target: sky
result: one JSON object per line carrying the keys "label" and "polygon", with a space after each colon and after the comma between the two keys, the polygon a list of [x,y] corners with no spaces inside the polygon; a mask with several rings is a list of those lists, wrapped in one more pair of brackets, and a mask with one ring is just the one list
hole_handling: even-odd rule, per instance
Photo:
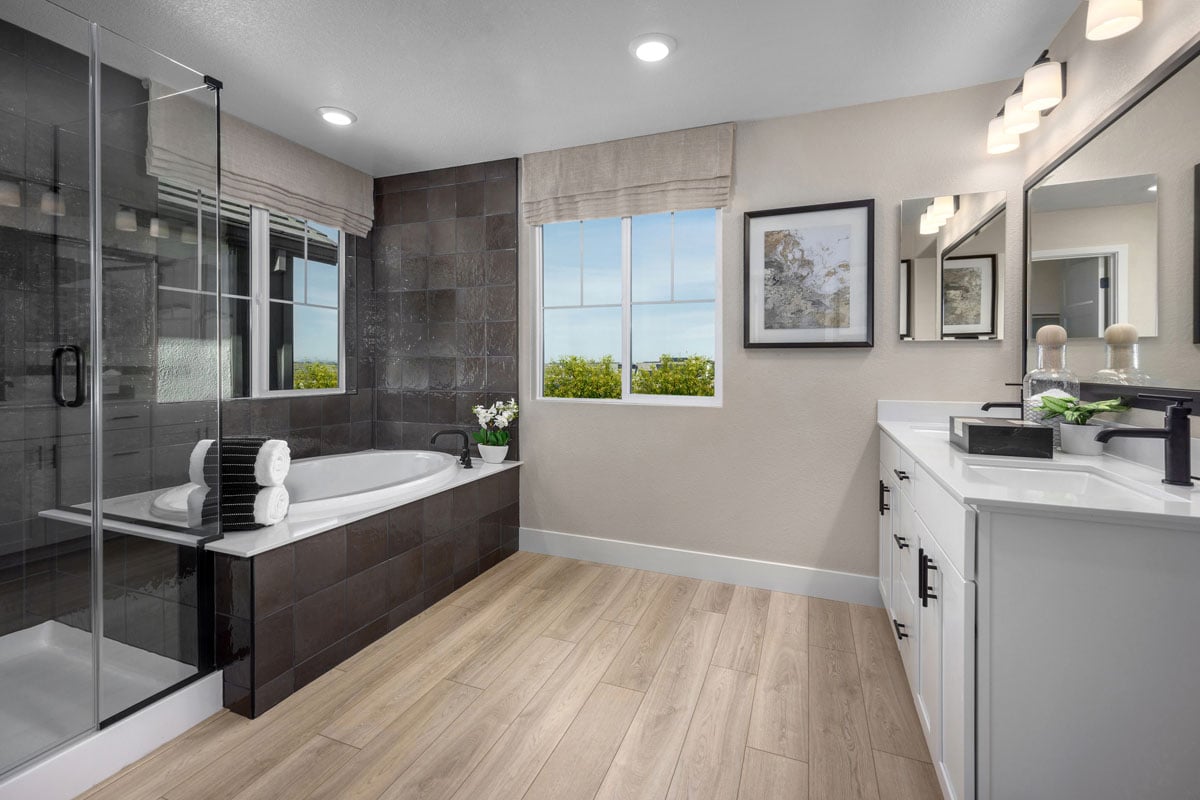
{"label": "sky", "polygon": [[[717,215],[713,209],[637,216],[632,222],[631,265],[633,313],[631,337],[634,362],[657,360],[662,354],[715,356],[715,280]],[[594,359],[608,354],[621,362],[621,220],[614,219],[548,224],[543,227],[543,257],[544,349],[547,362],[569,355],[579,355]],[[674,293],[672,297],[672,259],[674,266]]]}

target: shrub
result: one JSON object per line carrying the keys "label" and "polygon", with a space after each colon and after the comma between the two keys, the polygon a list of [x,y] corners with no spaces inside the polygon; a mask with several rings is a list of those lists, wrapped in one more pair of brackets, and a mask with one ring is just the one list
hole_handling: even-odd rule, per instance
{"label": "shrub", "polygon": [[665,353],[653,369],[639,369],[632,374],[631,389],[633,393],[644,394],[694,396],[713,396],[715,384],[715,363],[701,356],[689,356],[681,360],[676,360]]}
{"label": "shrub", "polygon": [[321,362],[301,362],[293,365],[293,389],[311,389],[338,388],[338,369],[336,364]]}
{"label": "shrub", "polygon": [[589,398],[616,399],[621,398],[621,373],[612,356],[605,356],[599,360],[590,360],[580,356],[566,356],[556,361],[545,365],[544,372],[544,382],[543,393],[545,397]]}

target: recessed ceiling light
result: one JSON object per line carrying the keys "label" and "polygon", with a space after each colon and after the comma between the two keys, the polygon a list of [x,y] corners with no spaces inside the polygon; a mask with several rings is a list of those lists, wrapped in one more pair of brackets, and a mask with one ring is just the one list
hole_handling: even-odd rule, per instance
{"label": "recessed ceiling light", "polygon": [[347,126],[355,122],[357,119],[356,115],[347,110],[335,107],[320,107],[318,111],[323,119],[330,124],[338,126]]}
{"label": "recessed ceiling light", "polygon": [[675,39],[664,34],[653,33],[640,36],[631,41],[629,49],[638,59],[648,62],[656,62],[665,59],[675,48],[677,43]]}

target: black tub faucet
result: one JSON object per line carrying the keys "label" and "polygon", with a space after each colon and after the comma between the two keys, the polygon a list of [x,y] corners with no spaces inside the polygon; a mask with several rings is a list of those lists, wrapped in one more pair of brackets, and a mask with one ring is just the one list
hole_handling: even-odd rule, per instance
{"label": "black tub faucet", "polygon": [[1141,399],[1152,399],[1168,401],[1163,428],[1106,428],[1095,436],[1096,441],[1107,442],[1116,437],[1137,438],[1159,438],[1164,440],[1164,474],[1163,483],[1178,486],[1192,486],[1191,474],[1190,415],[1192,398],[1185,397],[1146,394],[1137,396]]}
{"label": "black tub faucet", "polygon": [[461,430],[447,429],[439,431],[433,435],[430,441],[430,445],[434,445],[439,437],[444,435],[459,436],[462,438],[463,448],[459,458],[459,462],[464,469],[472,469],[469,439],[466,433]]}

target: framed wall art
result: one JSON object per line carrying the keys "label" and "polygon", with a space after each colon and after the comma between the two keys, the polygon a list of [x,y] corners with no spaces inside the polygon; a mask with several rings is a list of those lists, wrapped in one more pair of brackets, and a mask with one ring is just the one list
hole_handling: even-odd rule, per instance
{"label": "framed wall art", "polygon": [[873,345],[873,295],[874,199],[749,212],[744,219],[744,346],[748,348],[811,347],[869,347]]}

